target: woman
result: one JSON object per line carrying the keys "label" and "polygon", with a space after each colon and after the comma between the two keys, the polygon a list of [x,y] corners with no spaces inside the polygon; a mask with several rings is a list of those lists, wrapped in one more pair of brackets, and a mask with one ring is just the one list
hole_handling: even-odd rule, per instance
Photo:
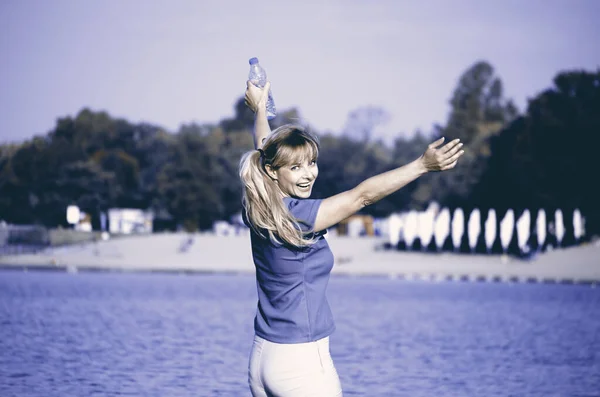
{"label": "woman", "polygon": [[352,189],[322,200],[309,198],[318,173],[317,161],[319,148],[316,138],[299,126],[284,125],[271,133],[266,114],[266,100],[270,84],[261,90],[248,80],[245,101],[255,114],[254,142],[256,150],[246,153],[240,162],[240,177],[244,186],[244,222],[251,228],[251,244],[256,273],[258,296],[258,308],[254,323],[255,337],[249,361],[249,383],[253,396],[342,396],[340,382],[329,352],[329,337],[336,327],[326,298],[326,289],[333,264],[333,256],[324,237],[326,230],[363,208],[396,191],[427,172],[453,169],[463,152],[462,145],[457,139],[441,147],[443,138],[431,144],[423,155],[409,164],[367,179]]}

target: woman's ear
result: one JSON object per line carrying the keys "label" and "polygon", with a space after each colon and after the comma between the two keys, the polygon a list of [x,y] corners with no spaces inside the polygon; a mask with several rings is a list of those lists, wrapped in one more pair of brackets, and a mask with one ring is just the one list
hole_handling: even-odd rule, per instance
{"label": "woman's ear", "polygon": [[270,176],[272,180],[277,181],[277,171],[272,168],[270,164],[265,164],[265,169],[268,175],[269,176]]}

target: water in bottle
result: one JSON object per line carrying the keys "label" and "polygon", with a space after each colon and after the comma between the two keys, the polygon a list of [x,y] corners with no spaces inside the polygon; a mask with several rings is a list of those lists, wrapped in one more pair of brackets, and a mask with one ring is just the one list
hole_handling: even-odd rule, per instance
{"label": "water in bottle", "polygon": [[[258,58],[254,57],[249,60],[250,68],[249,76],[249,80],[257,86],[263,88],[267,81],[267,75],[265,70],[259,63]],[[266,102],[267,119],[270,120],[276,117],[276,109],[272,95],[271,91],[269,88],[267,103]]]}

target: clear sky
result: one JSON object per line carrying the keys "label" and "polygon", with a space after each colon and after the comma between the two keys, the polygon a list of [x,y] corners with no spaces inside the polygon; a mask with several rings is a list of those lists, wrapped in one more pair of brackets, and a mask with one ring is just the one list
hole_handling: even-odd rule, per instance
{"label": "clear sky", "polygon": [[568,69],[596,70],[600,65],[600,0],[512,0],[494,1],[472,0],[307,0],[303,1],[181,0],[1,0],[0,11],[0,142],[19,141],[51,131],[58,116],[75,115],[83,106],[135,122],[144,121],[176,131],[182,122],[214,123],[233,114],[233,104],[243,93],[249,68],[247,59],[256,55],[267,70],[277,108],[299,107],[304,121],[320,131],[340,131],[350,110],[367,105],[381,106],[392,115],[390,122],[378,132],[384,135],[410,134],[418,128],[429,132],[433,123],[444,123],[449,109],[448,101],[460,75],[477,60],[488,60],[504,82],[505,92],[522,110],[530,98],[549,86],[557,72]]}

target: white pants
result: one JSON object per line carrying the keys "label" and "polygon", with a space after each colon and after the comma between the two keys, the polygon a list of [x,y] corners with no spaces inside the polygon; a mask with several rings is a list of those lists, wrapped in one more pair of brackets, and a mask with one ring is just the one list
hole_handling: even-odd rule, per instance
{"label": "white pants", "polygon": [[259,337],[255,336],[249,360],[249,386],[254,397],[293,397],[300,396],[337,397],[342,396],[341,384],[329,351],[329,338],[327,337],[314,342],[291,344],[283,344],[271,342]]}

